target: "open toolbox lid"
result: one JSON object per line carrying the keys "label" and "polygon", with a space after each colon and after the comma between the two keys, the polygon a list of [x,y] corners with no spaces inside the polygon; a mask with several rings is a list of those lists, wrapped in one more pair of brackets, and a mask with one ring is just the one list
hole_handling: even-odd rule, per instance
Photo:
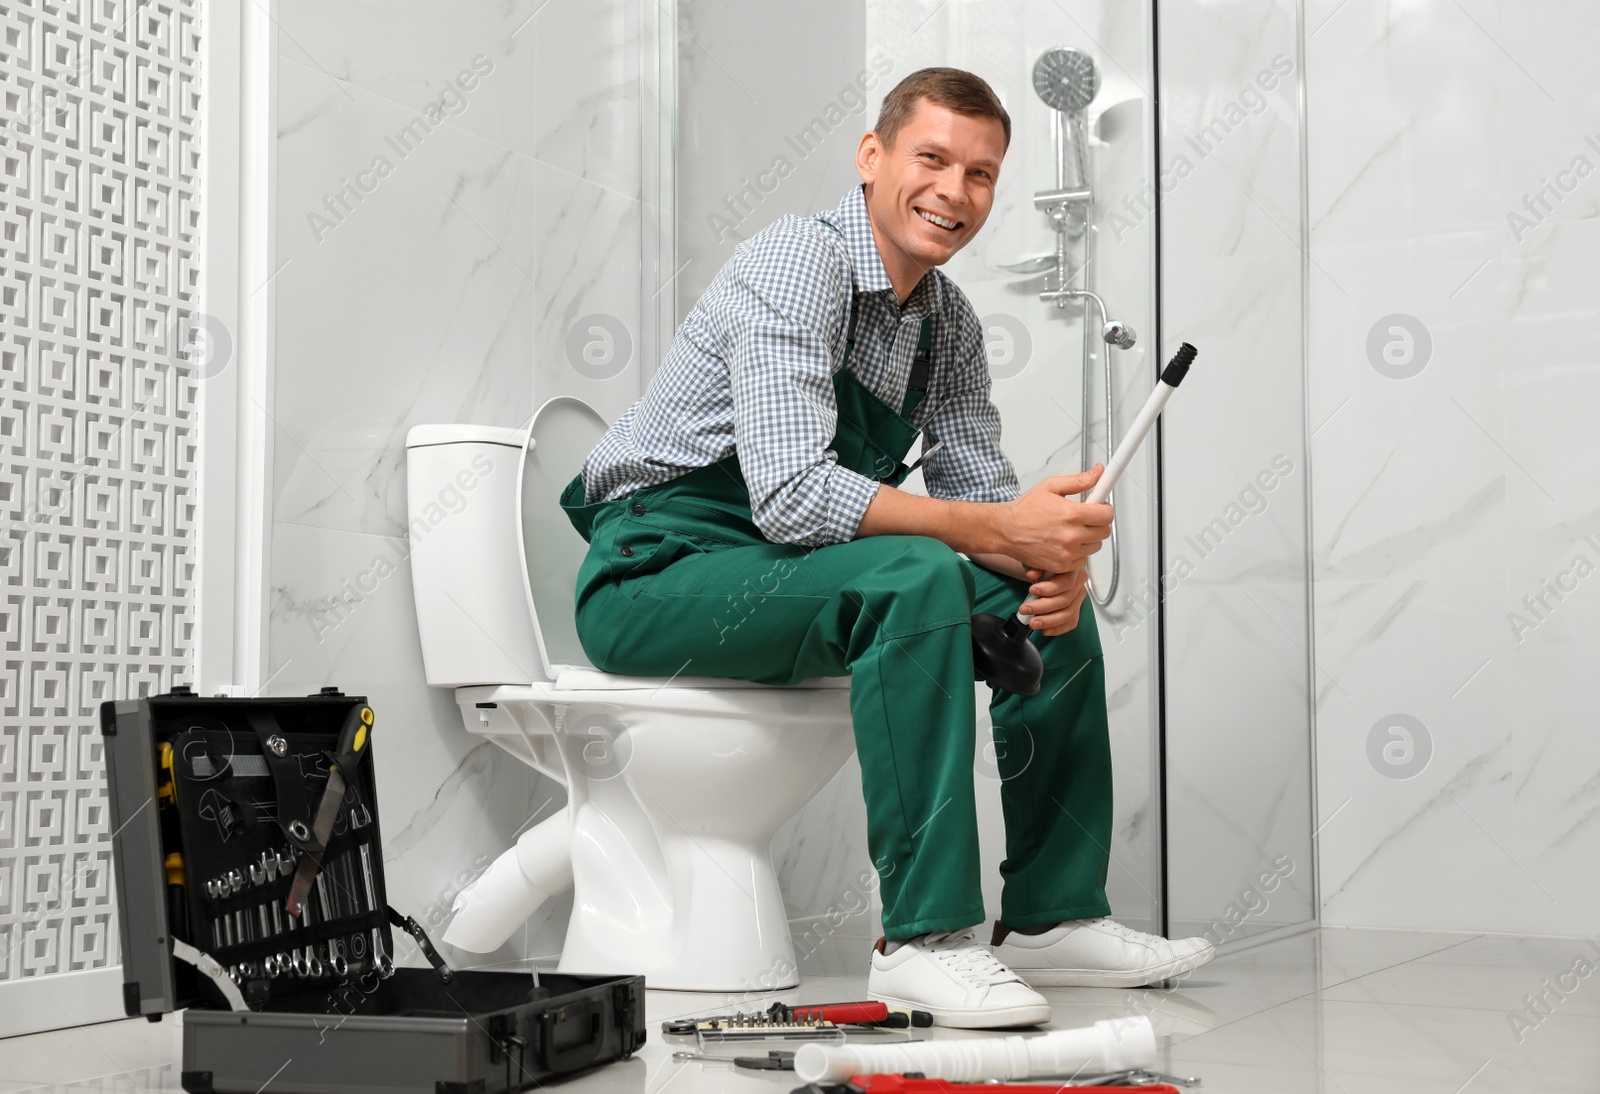
{"label": "open toolbox lid", "polygon": [[[416,923],[388,909],[373,764],[365,732],[358,752],[344,752],[337,773],[345,784],[325,847],[316,837],[316,817],[332,775],[342,732],[374,721],[364,698],[327,688],[310,697],[206,698],[176,686],[170,694],[102,703],[99,723],[105,741],[115,882],[123,960],[125,1011],[153,1017],[182,1008],[239,1009],[241,997],[251,1008],[309,990],[322,990],[366,969],[388,975],[395,951],[391,923],[408,928],[444,980],[451,976]],[[309,856],[321,862],[298,919],[285,907],[297,871]]]}

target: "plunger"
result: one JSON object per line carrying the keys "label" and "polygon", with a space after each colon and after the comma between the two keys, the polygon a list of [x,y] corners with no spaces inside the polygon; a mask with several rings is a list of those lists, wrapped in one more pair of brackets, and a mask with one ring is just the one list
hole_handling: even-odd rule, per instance
{"label": "plunger", "polygon": [[[1036,695],[1041,687],[1043,667],[1039,651],[1029,640],[1031,629],[1028,618],[1019,611],[1005,618],[986,613],[974,614],[971,623],[974,666],[977,674],[992,687],[1026,697]],[[1102,475],[1088,494],[1086,503],[1097,504],[1105,501],[1169,398],[1181,382],[1197,354],[1196,348],[1185,341],[1160,375],[1158,383],[1107,464]],[[1039,598],[1031,593],[1022,603],[1029,603]],[[1041,580],[1048,580],[1056,575],[1047,575]]]}

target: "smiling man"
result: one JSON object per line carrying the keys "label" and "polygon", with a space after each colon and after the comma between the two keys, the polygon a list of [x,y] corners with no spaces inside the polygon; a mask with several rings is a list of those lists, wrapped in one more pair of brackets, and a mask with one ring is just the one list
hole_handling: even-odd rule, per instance
{"label": "smiling man", "polygon": [[[579,638],[597,668],[626,675],[715,675],[780,685],[846,673],[868,822],[868,844],[881,880],[884,935],[872,953],[869,993],[887,1002],[932,1011],[938,1024],[981,1028],[1046,1022],[1051,1007],[1032,985],[1138,986],[1178,975],[1212,958],[1205,939],[1170,941],[1110,921],[1104,888],[1111,834],[1111,772],[1101,648],[1092,612],[1082,613],[1088,558],[1109,534],[1111,507],[1073,501],[1102,471],[1051,478],[1023,493],[1001,446],[981,326],[966,297],[939,269],[984,226],[1010,138],[1010,118],[988,84],[970,72],[936,67],[911,74],[886,97],[874,130],[861,139],[855,160],[862,180],[835,209],[806,219],[787,215],[740,246],[689,314],[647,392],[608,431],[561,498],[565,511],[590,544],[575,590]],[[1030,699],[995,691],[990,701],[1006,831],[1002,905],[990,950],[972,930],[983,921],[974,790],[975,718],[970,615],[1011,612],[1030,590],[1040,597],[1027,606],[1045,667],[1042,691]],[[926,496],[897,489],[910,470],[903,461],[920,434]]]}

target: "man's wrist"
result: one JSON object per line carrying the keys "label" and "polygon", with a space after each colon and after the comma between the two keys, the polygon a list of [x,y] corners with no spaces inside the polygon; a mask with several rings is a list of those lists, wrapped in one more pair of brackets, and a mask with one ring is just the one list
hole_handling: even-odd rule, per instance
{"label": "man's wrist", "polygon": [[1003,553],[1006,542],[1002,529],[1006,503],[976,502],[937,498],[909,493],[884,484],[872,499],[857,528],[857,535],[914,534],[929,536],[965,553]]}
{"label": "man's wrist", "polygon": [[1002,532],[1005,503],[946,500],[945,504],[949,507],[946,520],[952,534],[946,542],[967,554],[1002,554],[1007,541]]}
{"label": "man's wrist", "polygon": [[1009,542],[1002,532],[1002,526],[1006,513],[1006,502],[994,502],[992,503],[975,503],[978,509],[977,524],[980,535],[979,545],[976,549],[983,553],[1002,553]]}

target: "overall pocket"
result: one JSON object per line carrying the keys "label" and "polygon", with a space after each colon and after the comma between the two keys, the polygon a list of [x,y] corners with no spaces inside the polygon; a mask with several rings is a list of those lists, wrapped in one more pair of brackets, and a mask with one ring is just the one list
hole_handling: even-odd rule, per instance
{"label": "overall pocket", "polygon": [[697,554],[710,553],[737,545],[682,531],[659,523],[628,517],[619,523],[610,551],[610,572],[620,592],[631,599],[635,598],[651,577],[682,558]]}
{"label": "overall pocket", "polygon": [[696,489],[673,481],[667,484],[638,491],[631,497],[629,512],[633,518],[720,547],[735,547],[768,542],[753,522],[747,493],[741,488],[739,498],[726,496],[714,490]]}

